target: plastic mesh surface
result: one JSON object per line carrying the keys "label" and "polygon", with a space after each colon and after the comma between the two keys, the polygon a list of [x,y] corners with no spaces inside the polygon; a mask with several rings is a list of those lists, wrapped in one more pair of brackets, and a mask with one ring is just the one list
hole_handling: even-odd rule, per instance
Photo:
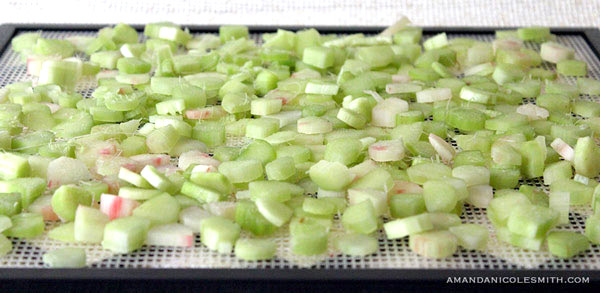
{"label": "plastic mesh surface", "polygon": [[[487,269],[497,270],[525,268],[576,270],[600,269],[600,248],[595,244],[584,253],[567,261],[552,257],[548,252],[534,252],[514,247],[499,242],[484,210],[466,205],[462,216],[463,222],[482,224],[489,228],[490,236],[487,252],[477,252],[460,249],[454,256],[441,260],[428,259],[418,256],[409,249],[407,238],[396,240],[387,240],[380,230],[379,235],[379,250],[376,254],[364,257],[349,257],[336,252],[331,243],[336,234],[343,231],[338,220],[334,222],[329,248],[326,254],[312,257],[300,257],[292,254],[289,245],[289,237],[283,228],[271,237],[278,245],[277,256],[273,260],[250,262],[238,259],[232,254],[221,254],[210,251],[202,245],[198,235],[193,248],[182,248],[146,246],[133,253],[116,255],[98,245],[84,244],[66,244],[49,239],[45,235],[34,239],[22,240],[13,239],[14,250],[6,256],[0,259],[0,267],[43,267],[42,256],[48,250],[68,246],[77,246],[86,249],[89,266],[99,268],[249,268],[280,269],[302,267],[310,267],[320,269],[387,268]],[[31,80],[26,73],[26,66],[9,47],[0,58],[0,87],[13,82]],[[600,80],[600,61],[582,37],[575,35],[558,37],[558,42],[576,50],[576,58],[588,62],[588,75]],[[570,224],[557,229],[583,232],[585,219],[592,212],[590,208],[572,207],[570,213]],[[92,35],[96,32],[44,32],[44,37],[63,38],[75,35]],[[95,81],[91,79],[79,83],[77,90],[85,96],[89,96],[95,86]],[[493,39],[493,35],[463,35],[453,34],[448,37],[467,37],[489,41]],[[247,143],[247,139],[229,138],[227,144],[236,145]],[[538,186],[547,191],[540,179],[526,181],[522,183]],[[576,79],[560,77],[563,81],[573,84]],[[581,96],[580,98],[598,101],[599,97]],[[531,48],[539,49],[537,44],[525,44]],[[47,229],[57,225],[57,223],[47,223]]]}

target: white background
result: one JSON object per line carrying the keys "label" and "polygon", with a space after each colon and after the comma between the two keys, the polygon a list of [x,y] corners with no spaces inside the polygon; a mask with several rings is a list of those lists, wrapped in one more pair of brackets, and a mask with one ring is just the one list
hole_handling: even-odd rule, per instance
{"label": "white background", "polygon": [[262,1],[240,0],[207,1],[195,0],[138,0],[134,1],[118,0],[0,0],[0,22],[5,23],[15,22],[60,23],[143,23],[166,20],[182,24],[234,24],[314,25],[388,25],[406,14],[416,25],[431,26],[443,25],[464,26],[521,26],[534,24],[552,26],[600,26],[600,0],[566,0],[562,1],[526,0],[506,0],[418,1],[386,0],[364,1],[332,0],[266,0]]}

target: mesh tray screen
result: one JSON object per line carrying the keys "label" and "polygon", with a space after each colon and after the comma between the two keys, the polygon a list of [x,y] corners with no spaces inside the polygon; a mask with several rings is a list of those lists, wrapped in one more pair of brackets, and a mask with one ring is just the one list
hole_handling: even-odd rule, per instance
{"label": "mesh tray screen", "polygon": [[[66,246],[75,246],[84,248],[87,252],[88,266],[98,268],[252,268],[279,269],[305,267],[320,269],[386,268],[457,269],[489,269],[493,270],[516,269],[546,269],[579,270],[600,269],[600,248],[595,245],[579,256],[568,260],[562,260],[552,257],[547,251],[533,252],[499,243],[495,235],[493,227],[486,217],[484,210],[466,205],[462,217],[464,222],[477,223],[488,227],[490,234],[488,251],[482,252],[474,252],[461,249],[452,257],[441,260],[435,260],[419,257],[408,248],[408,239],[389,240],[379,231],[379,250],[376,254],[360,258],[345,256],[335,251],[330,243],[327,254],[311,257],[301,257],[293,255],[289,247],[289,238],[283,230],[272,236],[278,247],[277,254],[273,260],[252,262],[237,259],[233,254],[220,254],[210,251],[201,244],[198,235],[193,248],[150,247],[146,245],[138,251],[128,254],[114,254],[98,245],[84,244],[65,244],[42,236],[34,239],[22,240],[13,239],[14,250],[6,256],[0,259],[0,267],[43,267],[42,255],[49,250]],[[17,54],[9,48],[0,56],[0,87],[13,82],[31,80],[31,76],[26,75],[26,67]],[[558,36],[558,42],[574,49],[576,53],[576,58],[588,62],[589,77],[600,79],[600,61],[582,36],[575,35]],[[592,213],[591,208],[572,207],[570,213],[570,224],[559,229],[583,232],[586,217]],[[43,33],[44,37],[53,38],[63,38],[76,35],[84,35],[93,36],[95,32],[52,31]],[[85,96],[89,96],[95,86],[95,81],[90,79],[79,83],[77,90]],[[449,38],[460,37],[467,37],[485,41],[492,41],[493,35],[476,35],[450,34]],[[247,141],[239,138],[228,138],[228,145],[242,145]],[[522,182],[549,190],[538,179]],[[343,231],[337,219],[332,230],[332,236]],[[563,81],[573,84],[576,79],[560,77]],[[590,99],[598,101],[599,97],[582,96],[581,99]],[[540,49],[538,44],[525,44],[530,48]],[[47,230],[57,224],[48,222]]]}

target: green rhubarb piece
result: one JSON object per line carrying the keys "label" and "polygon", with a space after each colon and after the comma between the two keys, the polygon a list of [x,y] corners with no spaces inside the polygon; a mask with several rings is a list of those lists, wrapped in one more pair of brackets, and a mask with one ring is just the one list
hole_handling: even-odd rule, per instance
{"label": "green rhubarb piece", "polygon": [[431,230],[434,228],[431,218],[429,214],[422,214],[394,220],[390,222],[384,224],[384,230],[389,240],[390,239],[395,239],[402,238],[406,236]]}
{"label": "green rhubarb piece", "polygon": [[270,259],[274,257],[276,250],[276,245],[273,241],[266,239],[238,239],[235,244],[235,254],[238,258],[249,261],[264,260]]}
{"label": "green rhubarb piece", "polygon": [[600,173],[600,150],[594,141],[591,137],[582,137],[578,139],[574,149],[574,154],[573,163],[576,173],[580,174],[587,177],[592,178],[598,176]]}
{"label": "green rhubarb piece", "polygon": [[57,249],[47,252],[43,256],[43,261],[45,265],[51,268],[81,268],[86,266],[86,254],[83,248],[66,247]]}
{"label": "green rhubarb piece", "polygon": [[74,234],[75,228],[74,222],[68,222],[70,223],[65,223],[55,227],[49,231],[48,232],[48,237],[51,239],[63,242],[72,243],[76,242]]}
{"label": "green rhubarb piece", "polygon": [[575,256],[588,249],[590,244],[587,238],[582,234],[574,232],[566,231],[553,231],[548,234],[547,239],[548,249],[550,253],[561,258],[570,258]]}
{"label": "green rhubarb piece", "polygon": [[594,187],[581,183],[571,179],[562,179],[552,182],[550,189],[551,192],[566,192],[570,194],[570,205],[585,205],[591,202],[594,190]]}
{"label": "green rhubarb piece", "polygon": [[334,243],[335,247],[344,254],[352,256],[364,256],[376,253],[379,249],[379,245],[377,239],[372,236],[360,234],[345,234],[335,238]]}
{"label": "green rhubarb piece", "polygon": [[464,248],[470,250],[485,250],[487,247],[488,237],[488,229],[482,225],[474,224],[462,224],[457,226],[449,227],[448,231],[456,236],[459,245]]}
{"label": "green rhubarb piece", "polygon": [[426,181],[431,180],[440,179],[452,176],[452,170],[444,164],[438,163],[425,163],[421,164],[412,166],[407,169],[408,176],[411,181],[418,184],[424,184]]}
{"label": "green rhubarb piece", "polygon": [[27,177],[30,172],[30,167],[28,161],[24,158],[11,153],[0,153],[0,178],[4,180],[18,178],[23,177]]}
{"label": "green rhubarb piece", "polygon": [[228,219],[220,217],[211,217],[202,221],[201,226],[201,239],[203,244],[207,246],[210,250],[214,250],[220,253],[231,253],[235,243],[239,237],[240,233],[240,226]]}
{"label": "green rhubarb piece", "polygon": [[243,148],[241,150],[236,160],[259,160],[264,165],[274,160],[277,155],[275,150],[269,143],[261,139],[257,139],[252,142]]}
{"label": "green rhubarb piece", "polygon": [[265,172],[269,180],[280,180],[278,181],[286,180],[290,178],[295,175],[297,171],[295,167],[294,160],[290,157],[283,157],[274,160],[265,165]]}
{"label": "green rhubarb piece", "polygon": [[74,223],[74,239],[77,241],[91,243],[101,243],[105,226],[109,221],[109,217],[98,209],[83,206],[79,206],[76,211]]}
{"label": "green rhubarb piece", "polygon": [[255,200],[255,202],[259,212],[270,222],[276,226],[280,227],[284,224],[292,217],[293,211],[284,204],[278,201],[266,198],[260,198]]}
{"label": "green rhubarb piece", "polygon": [[180,210],[179,202],[172,196],[167,194],[163,194],[150,199],[146,201],[132,211],[133,216],[150,220],[151,226],[172,223],[177,221]]}
{"label": "green rhubarb piece", "polygon": [[454,254],[458,247],[458,240],[453,234],[447,231],[430,231],[432,232],[427,232],[410,235],[409,240],[409,245],[412,251],[422,256],[429,258],[445,258]]}
{"label": "green rhubarb piece", "polygon": [[4,215],[0,215],[0,233],[4,231],[12,226],[12,222],[10,218],[10,217]]}
{"label": "green rhubarb piece", "polygon": [[532,238],[523,236],[515,233],[510,232],[508,228],[502,227],[497,227],[496,236],[500,241],[510,244],[514,246],[529,250],[540,251],[544,242],[545,237],[536,237]]}
{"label": "green rhubarb piece", "polygon": [[251,201],[247,200],[241,200],[236,203],[235,214],[235,222],[243,229],[249,231],[253,234],[258,236],[262,236],[269,235],[273,233],[277,230],[277,226],[276,226],[266,219],[259,211],[255,203]]}
{"label": "green rhubarb piece", "polygon": [[193,172],[190,176],[190,181],[200,186],[214,190],[226,195],[231,193],[233,189],[232,185],[225,175],[220,173],[206,172]]}
{"label": "green rhubarb piece", "polygon": [[12,241],[5,236],[1,234],[0,235],[0,257],[2,257],[9,253],[12,249]]}
{"label": "green rhubarb piece", "polygon": [[556,65],[556,69],[557,73],[567,76],[583,76],[587,75],[587,65],[584,61],[576,60],[560,60]]}
{"label": "green rhubarb piece", "polygon": [[320,187],[327,190],[340,190],[350,183],[351,179],[349,170],[346,166],[338,162],[330,162],[322,160],[312,166],[309,171],[310,178]]}
{"label": "green rhubarb piece", "polygon": [[506,195],[499,197],[494,198],[489,204],[487,210],[487,217],[491,222],[494,226],[499,227],[506,226],[511,213],[515,207],[526,205],[529,205],[530,203],[529,199],[521,193],[511,193]]}
{"label": "green rhubarb piece", "polygon": [[11,216],[15,215],[20,213],[22,209],[21,200],[21,195],[17,193],[0,193],[0,215]]}
{"label": "green rhubarb piece", "polygon": [[390,197],[389,207],[392,218],[403,218],[420,214],[426,211],[425,201],[423,195],[421,194],[401,193],[403,194],[395,194]]}
{"label": "green rhubarb piece", "polygon": [[375,210],[371,201],[367,200],[362,202],[355,205],[349,206],[344,212],[342,216],[342,223],[347,230],[358,233],[365,234],[369,234],[373,232],[377,229],[377,218]]}
{"label": "green rhubarb piece", "polygon": [[428,211],[433,212],[449,212],[455,207],[458,200],[457,192],[454,186],[445,181],[439,180],[427,180],[423,185],[423,195],[426,207]]}
{"label": "green rhubarb piece", "polygon": [[593,215],[588,217],[585,223],[585,235],[591,243],[598,244],[600,243],[600,217],[596,214]]}
{"label": "green rhubarb piece", "polygon": [[559,217],[559,213],[549,208],[533,205],[522,205],[513,207],[514,210],[510,213],[507,224],[507,227],[510,232],[524,237],[531,238],[544,237],[548,231],[554,227],[558,223]]}
{"label": "green rhubarb piece", "polygon": [[92,205],[92,194],[86,190],[80,187],[73,185],[63,185],[57,189],[54,193],[52,197],[51,203],[53,211],[58,215],[58,217],[64,221],[71,221],[75,219],[76,211],[79,205],[83,205],[88,206]]}
{"label": "green rhubarb piece", "polygon": [[328,233],[327,228],[317,223],[309,221],[293,221],[290,225],[290,231],[291,237],[290,241],[292,252],[299,255],[316,255],[324,253],[327,249],[328,237]]}
{"label": "green rhubarb piece", "polygon": [[3,232],[3,234],[10,237],[23,238],[31,238],[42,235],[44,231],[45,226],[42,215],[38,214],[30,213],[20,213],[22,214],[15,215],[11,217],[12,226],[8,229]]}
{"label": "green rhubarb piece", "polygon": [[239,161],[234,161],[224,162],[219,165],[219,172],[223,174],[228,178],[231,183],[243,183],[250,182],[262,177],[264,173],[264,170],[260,161],[256,160],[241,160]]}
{"label": "green rhubarb piece", "polygon": [[102,243],[102,247],[116,253],[127,253],[138,249],[142,247],[145,241],[151,223],[149,219],[131,216],[130,217],[118,218],[105,225],[104,232],[104,237]]}

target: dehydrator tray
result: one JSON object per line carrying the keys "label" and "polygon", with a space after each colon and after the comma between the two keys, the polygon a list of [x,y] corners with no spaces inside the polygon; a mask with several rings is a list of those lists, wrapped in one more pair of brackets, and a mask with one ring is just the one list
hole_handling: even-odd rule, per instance
{"label": "dehydrator tray", "polygon": [[[330,246],[326,254],[314,257],[301,257],[293,255],[288,246],[289,242],[284,232],[276,233],[273,237],[278,247],[276,257],[272,260],[251,262],[238,259],[233,254],[221,254],[208,250],[197,237],[193,248],[145,247],[135,252],[127,254],[114,254],[98,245],[86,244],[65,244],[50,239],[45,236],[24,240],[13,239],[13,251],[0,260],[0,280],[51,280],[185,280],[208,281],[369,281],[443,281],[452,276],[550,276],[578,276],[589,277],[591,281],[600,279],[600,245],[593,245],[584,253],[567,261],[551,256],[548,251],[534,252],[499,243],[483,209],[466,206],[462,218],[470,223],[477,223],[488,227],[490,234],[488,251],[483,252],[460,250],[450,258],[440,260],[430,259],[418,256],[408,248],[408,239],[389,240],[380,232],[378,253],[364,257],[353,257],[339,254]],[[71,25],[7,24],[0,26],[0,88],[13,82],[29,80],[33,77],[26,75],[26,66],[11,48],[10,43],[11,38],[23,32],[40,31],[45,38],[63,38],[76,35],[94,35],[102,25]],[[557,41],[575,50],[575,57],[588,63],[589,77],[600,79],[600,30],[591,28],[555,28],[551,32],[558,35]],[[83,247],[87,252],[88,268],[75,270],[43,268],[42,256],[46,251],[68,245]],[[449,38],[466,37],[488,41],[493,40],[495,28],[437,28],[424,28],[424,38],[440,32],[447,32]],[[572,207],[569,218],[571,224],[560,229],[583,232],[585,219],[593,212],[590,207]],[[316,27],[320,32],[342,34],[357,33],[374,34],[384,29],[376,27]],[[95,86],[95,80],[79,82],[77,90],[84,96],[89,96]],[[216,33],[219,26],[185,26],[193,33]],[[261,34],[274,31],[279,27],[271,26],[251,27],[250,31],[257,41]],[[526,184],[535,185],[548,191],[539,179],[521,182]],[[237,138],[228,138],[228,145],[245,144],[245,140]],[[579,98],[600,102],[600,96],[583,96]],[[561,81],[573,84],[576,79],[560,76]],[[526,43],[526,47],[539,49],[538,44]],[[292,30],[297,30],[303,27],[283,27]],[[54,223],[48,223],[47,228],[53,227]],[[338,224],[337,230],[342,231]]]}

